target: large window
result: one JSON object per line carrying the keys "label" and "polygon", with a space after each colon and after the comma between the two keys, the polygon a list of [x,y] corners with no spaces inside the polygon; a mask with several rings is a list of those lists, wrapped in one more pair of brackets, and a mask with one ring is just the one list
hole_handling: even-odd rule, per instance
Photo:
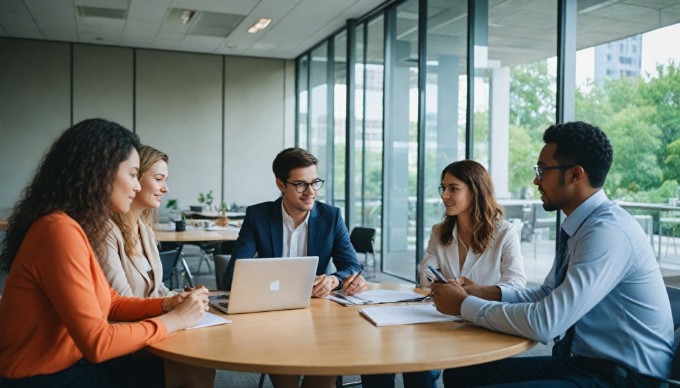
{"label": "large window", "polygon": [[418,1],[411,0],[388,12],[391,27],[386,38],[388,50],[386,54],[385,103],[385,127],[389,129],[384,134],[385,143],[384,150],[384,195],[383,199],[384,211],[384,224],[388,226],[383,231],[383,270],[407,278],[414,275],[416,242],[416,187],[418,176],[417,166],[418,102]]}
{"label": "large window", "polygon": [[[376,246],[385,272],[414,281],[418,257],[422,257],[432,226],[441,220],[444,211],[436,190],[442,169],[449,163],[469,157],[485,165],[493,178],[497,199],[504,205],[506,218],[519,226],[528,282],[540,283],[551,267],[555,252],[556,214],[543,211],[532,168],[543,145],[542,132],[558,118],[558,95],[575,101],[575,118],[597,124],[610,136],[616,156],[605,189],[610,198],[620,201],[640,222],[664,265],[680,265],[680,227],[670,221],[680,219],[680,187],[680,92],[680,49],[673,44],[680,33],[680,6],[666,1],[625,2],[577,1],[577,14],[567,14],[565,26],[576,26],[576,52],[567,52],[564,59],[576,55],[576,63],[558,60],[558,2],[539,0],[476,1],[452,0],[399,0],[349,24],[345,29],[297,59],[299,143],[324,159],[326,176],[333,178],[332,198],[323,199],[344,208],[348,225],[377,228]],[[558,90],[558,79],[564,79],[564,89]],[[576,80],[563,76],[576,72]]]}
{"label": "large window", "polygon": [[[332,177],[331,173],[332,163],[329,163],[329,155],[332,155],[332,135],[329,131],[332,127],[332,118],[329,114],[328,94],[329,90],[328,85],[329,81],[328,56],[328,44],[326,43],[312,50],[309,67],[310,76],[309,87],[310,98],[309,107],[309,128],[307,140],[307,149],[318,158],[319,162],[318,167],[318,173],[320,178],[332,182]],[[332,203],[332,188],[330,192],[325,188],[319,191],[318,199],[322,201]]]}

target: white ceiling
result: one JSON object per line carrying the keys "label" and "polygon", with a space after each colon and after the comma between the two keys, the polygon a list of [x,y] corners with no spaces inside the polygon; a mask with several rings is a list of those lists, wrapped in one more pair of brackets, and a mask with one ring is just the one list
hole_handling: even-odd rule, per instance
{"label": "white ceiling", "polygon": [[[385,0],[0,0],[0,36],[145,48],[245,56],[292,59],[337,30],[344,27],[348,19],[360,17],[381,4]],[[197,11],[189,23],[185,24],[177,20],[170,20],[171,9],[185,9]],[[267,29],[253,35],[246,31],[260,18],[271,18],[272,22]],[[85,10],[119,17],[79,16],[78,7],[92,7]],[[231,32],[226,31],[234,26]]]}

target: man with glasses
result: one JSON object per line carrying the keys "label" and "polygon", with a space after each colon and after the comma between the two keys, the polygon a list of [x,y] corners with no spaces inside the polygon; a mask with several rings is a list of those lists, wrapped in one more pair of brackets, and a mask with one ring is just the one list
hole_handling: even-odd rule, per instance
{"label": "man with glasses", "polygon": [[[249,206],[224,277],[224,284],[228,290],[231,286],[235,261],[241,258],[268,257],[319,256],[319,262],[313,292],[313,297],[322,297],[328,295],[332,290],[341,288],[345,294],[350,295],[360,293],[366,289],[366,281],[360,273],[362,269],[351,242],[339,208],[315,201],[319,191],[323,186],[324,181],[318,177],[317,166],[318,159],[304,149],[294,147],[283,150],[274,159],[272,167],[275,177],[275,182],[282,195],[278,200]],[[333,274],[326,274],[332,256],[336,270]]]}
{"label": "man with glasses", "polygon": [[550,126],[543,135],[545,145],[540,153],[535,171],[534,184],[538,186],[544,208],[549,211],[562,210],[567,216],[562,224],[555,261],[543,284],[518,290],[504,290],[500,301],[489,301],[468,295],[456,281],[432,285],[432,293],[437,309],[444,313],[460,316],[473,323],[490,329],[554,344],[552,357],[518,357],[469,367],[445,370],[444,385],[458,387],[503,384],[523,386],[659,386],[648,376],[669,377],[673,352],[673,321],[669,302],[656,258],[647,237],[635,219],[617,204],[609,200],[602,189],[613,158],[612,148],[605,134],[598,128],[580,121]]}

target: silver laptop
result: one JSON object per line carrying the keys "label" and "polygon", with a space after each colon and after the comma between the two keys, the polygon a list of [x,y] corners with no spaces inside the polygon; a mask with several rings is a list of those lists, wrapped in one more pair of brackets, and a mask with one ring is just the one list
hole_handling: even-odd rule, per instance
{"label": "silver laptop", "polygon": [[210,306],[228,314],[244,313],[303,308],[309,307],[318,261],[318,256],[306,257],[270,258],[240,259],[236,261],[233,277],[231,291],[226,295],[210,296]]}

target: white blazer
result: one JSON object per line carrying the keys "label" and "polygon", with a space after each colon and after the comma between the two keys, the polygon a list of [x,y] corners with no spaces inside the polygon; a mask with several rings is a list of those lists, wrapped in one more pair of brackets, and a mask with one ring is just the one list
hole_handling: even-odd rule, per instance
{"label": "white blazer", "polygon": [[[175,294],[162,283],[163,270],[154,233],[142,221],[138,221],[141,243],[146,258],[137,255],[132,257],[128,256],[124,249],[124,242],[122,232],[116,224],[109,220],[112,228],[106,239],[106,255],[98,260],[112,288],[116,290],[121,296],[132,296],[145,298],[152,297],[162,297]],[[146,269],[150,264],[153,279],[151,279]]]}
{"label": "white blazer", "polygon": [[430,272],[427,268],[428,264],[432,264],[435,268],[439,268],[444,276],[448,279],[455,277],[464,276],[482,285],[493,285],[517,288],[524,288],[526,284],[519,232],[515,225],[503,219],[496,227],[491,245],[484,252],[478,254],[469,249],[462,269],[460,268],[459,253],[457,241],[457,223],[454,227],[452,243],[447,246],[442,245],[439,236],[439,229],[443,224],[437,224],[432,227],[432,231],[424,257],[419,267],[419,283],[421,287],[430,287],[431,282],[424,276]]}

